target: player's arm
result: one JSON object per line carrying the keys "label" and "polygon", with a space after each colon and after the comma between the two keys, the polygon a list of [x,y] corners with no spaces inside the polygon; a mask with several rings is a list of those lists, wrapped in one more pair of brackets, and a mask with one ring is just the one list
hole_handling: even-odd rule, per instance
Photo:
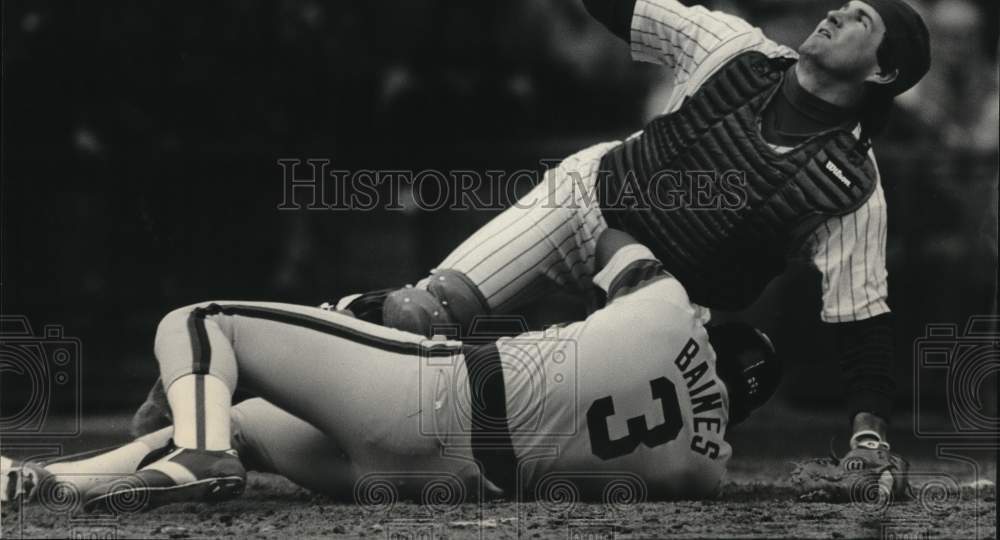
{"label": "player's arm", "polygon": [[[738,17],[717,11],[710,11],[701,6],[688,7],[675,0],[583,0],[587,10],[613,33],[629,43],[634,60],[659,64],[671,70],[676,83],[685,81],[712,56],[720,62],[744,50],[760,50],[769,56],[794,55],[792,51],[765,38],[759,30]],[[707,64],[717,64],[714,60]]]}
{"label": "player's arm", "polygon": [[604,231],[598,241],[596,253],[597,266],[600,270],[594,277],[594,284],[606,294],[607,303],[611,303],[614,299],[667,276],[660,262],[647,247],[639,243],[629,234],[616,229],[609,228]]}
{"label": "player's arm", "polygon": [[849,416],[853,423],[855,433],[870,430],[885,438],[885,421],[889,418],[895,390],[893,374],[893,317],[887,303],[887,274],[885,262],[886,228],[886,212],[884,196],[880,185],[866,203],[854,213],[831,219],[821,225],[813,239],[813,262],[822,274],[823,321],[831,324],[835,335],[836,349],[847,391],[846,398]]}

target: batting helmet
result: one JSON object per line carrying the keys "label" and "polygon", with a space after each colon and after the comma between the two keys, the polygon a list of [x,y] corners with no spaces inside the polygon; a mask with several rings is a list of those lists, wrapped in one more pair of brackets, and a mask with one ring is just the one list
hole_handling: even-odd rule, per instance
{"label": "batting helmet", "polygon": [[771,341],[764,332],[746,324],[734,322],[707,326],[710,342],[716,353],[716,369],[719,376],[727,386],[729,398],[730,425],[734,425],[746,419],[753,410],[763,405],[774,393],[780,381],[782,371],[780,360]]}

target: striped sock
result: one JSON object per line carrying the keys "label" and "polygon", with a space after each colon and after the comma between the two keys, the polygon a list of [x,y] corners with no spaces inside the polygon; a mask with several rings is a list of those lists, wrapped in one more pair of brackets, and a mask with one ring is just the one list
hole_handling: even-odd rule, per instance
{"label": "striped sock", "polygon": [[211,375],[189,374],[176,379],[167,390],[167,398],[170,405],[174,421],[174,442],[178,447],[211,450],[226,450],[230,448],[230,421],[231,391],[222,380]]}

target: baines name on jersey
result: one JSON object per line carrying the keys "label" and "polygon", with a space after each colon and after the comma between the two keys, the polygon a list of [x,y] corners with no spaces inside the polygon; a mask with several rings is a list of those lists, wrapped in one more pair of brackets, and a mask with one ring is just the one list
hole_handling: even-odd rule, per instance
{"label": "baines name on jersey", "polygon": [[700,349],[698,343],[690,338],[673,362],[682,373],[689,391],[693,416],[691,450],[713,459],[718,457],[721,448],[718,443],[705,438],[700,434],[706,431],[710,431],[720,434],[722,429],[722,420],[716,416],[698,416],[722,408],[722,398],[718,388],[718,383],[714,377],[705,378],[709,371],[709,367],[706,361],[694,363]]}

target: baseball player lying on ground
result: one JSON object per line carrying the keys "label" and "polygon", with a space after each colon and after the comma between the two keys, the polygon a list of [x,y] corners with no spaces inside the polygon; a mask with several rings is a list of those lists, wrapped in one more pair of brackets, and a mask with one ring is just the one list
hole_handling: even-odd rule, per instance
{"label": "baseball player lying on ground", "polygon": [[[929,34],[920,16],[902,0],[852,0],[827,15],[796,51],[774,42],[740,18],[669,0],[583,0],[589,12],[630,45],[634,59],[659,64],[671,78],[672,87],[665,113],[625,141],[604,142],[575,154],[550,171],[538,187],[459,246],[414,290],[379,291],[348,299],[341,305],[367,320],[423,334],[434,324],[456,323],[466,328],[474,315],[511,313],[556,286],[586,295],[592,288],[597,240],[609,226],[627,232],[649,248],[685,288],[701,317],[708,321],[708,309],[741,310],[752,304],[772,279],[784,271],[788,259],[805,258],[822,273],[822,320],[832,325],[845,383],[852,453],[880,450],[888,457],[887,425],[894,398],[892,316],[887,302],[886,241],[886,203],[870,139],[884,128],[894,97],[915,85],[929,68]],[[891,464],[887,460],[873,463],[877,469]]]}
{"label": "baseball player lying on ground", "polygon": [[[89,459],[45,465],[4,461],[4,501],[44,497],[45,488],[62,481],[80,490],[85,509],[138,509],[176,501],[222,500],[243,492],[246,468],[280,474],[305,487],[350,498],[366,475],[381,475],[396,483],[400,496],[418,498],[428,482],[451,479],[469,496],[532,496],[550,475],[567,474],[584,497],[600,499],[608,480],[628,478],[651,498],[708,497],[717,494],[731,453],[725,432],[773,395],[780,372],[771,342],[759,331],[739,323],[705,328],[680,283],[664,271],[651,252],[621,232],[607,231],[597,256],[602,269],[593,282],[607,293],[608,304],[584,320],[544,332],[531,332],[478,347],[411,334],[315,307],[268,303],[221,301],[190,306],[170,312],[159,324],[154,345],[174,424],[107,453]],[[231,406],[231,397],[238,385],[260,396]],[[109,480],[107,475],[134,474]]]}

